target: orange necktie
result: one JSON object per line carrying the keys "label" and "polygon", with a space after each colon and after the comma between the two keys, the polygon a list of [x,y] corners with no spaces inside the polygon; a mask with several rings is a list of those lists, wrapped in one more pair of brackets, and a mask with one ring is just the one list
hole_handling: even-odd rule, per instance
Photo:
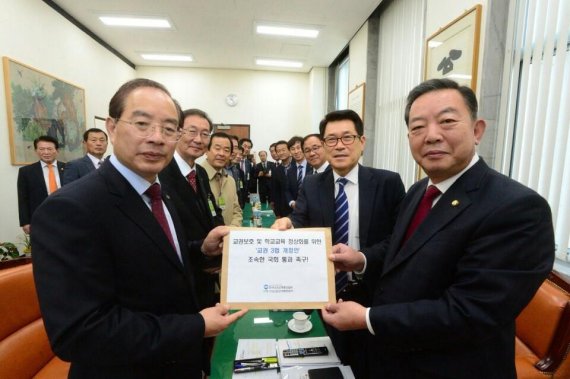
{"label": "orange necktie", "polygon": [[49,194],[50,194],[54,192],[58,189],[56,180],[55,173],[53,166],[53,164],[48,164],[48,176]]}

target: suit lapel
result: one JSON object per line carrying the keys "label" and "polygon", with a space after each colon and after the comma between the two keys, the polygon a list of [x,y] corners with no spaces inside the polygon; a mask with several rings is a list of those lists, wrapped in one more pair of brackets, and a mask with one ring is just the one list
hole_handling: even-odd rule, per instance
{"label": "suit lapel", "polygon": [[[40,190],[44,195],[46,197],[49,195],[45,180],[42,166],[41,161],[39,161],[34,164],[35,166],[31,169],[33,170],[33,174],[31,175],[32,179],[35,183],[34,186],[40,189]],[[59,162],[58,164],[58,172],[59,170]],[[61,181],[61,176],[60,179]]]}
{"label": "suit lapel", "polygon": [[[169,261],[181,271],[185,271],[176,252],[168,240],[162,229],[140,195],[136,192],[124,177],[113,167],[111,163],[106,161],[98,171],[107,179],[109,192],[117,197],[116,205],[121,212],[144,232],[157,246]],[[165,202],[168,206],[170,200],[168,196]],[[172,215],[172,205],[168,208]],[[180,247],[184,251],[183,246]]]}
{"label": "suit lapel", "polygon": [[427,179],[425,179],[417,186],[408,206],[401,211],[390,245],[383,274],[385,274],[415,254],[436,234],[452,222],[457,217],[472,205],[470,193],[479,189],[479,184],[482,177],[488,170],[488,166],[481,160],[461,176],[442,196],[432,209],[426,218],[406,243],[400,247],[402,239],[409,223],[422,197],[426,187]]}
{"label": "suit lapel", "polygon": [[[366,241],[368,240],[368,230],[373,216],[372,211],[374,208],[374,202],[376,198],[378,183],[376,179],[365,166],[360,166],[359,169],[358,187],[359,191],[359,237],[361,246],[366,245]],[[377,218],[382,216],[376,215]]]}
{"label": "suit lapel", "polygon": [[332,170],[324,173],[318,176],[319,180],[319,188],[323,188],[323,195],[319,197],[320,209],[322,209],[323,219],[323,225],[329,225],[334,226],[334,180]]}

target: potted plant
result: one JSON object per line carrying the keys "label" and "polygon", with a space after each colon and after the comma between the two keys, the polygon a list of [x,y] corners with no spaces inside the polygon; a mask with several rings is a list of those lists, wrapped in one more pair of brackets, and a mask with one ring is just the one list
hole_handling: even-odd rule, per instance
{"label": "potted plant", "polygon": [[5,261],[14,259],[20,257],[20,253],[18,249],[13,243],[9,242],[4,242],[0,243],[0,261]]}

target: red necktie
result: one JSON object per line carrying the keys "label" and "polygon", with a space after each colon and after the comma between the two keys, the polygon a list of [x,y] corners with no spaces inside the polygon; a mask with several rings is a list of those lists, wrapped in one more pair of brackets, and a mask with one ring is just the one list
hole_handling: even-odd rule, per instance
{"label": "red necktie", "polygon": [[192,187],[195,192],[197,192],[196,172],[195,170],[194,170],[193,170],[188,174],[187,178],[189,183]]}
{"label": "red necktie", "polygon": [[161,189],[159,183],[154,183],[144,192],[151,198],[151,209],[154,216],[162,228],[174,249],[176,249],[174,242],[163,207],[161,195]]}
{"label": "red necktie", "polygon": [[436,186],[430,185],[427,189],[418,206],[412,220],[409,225],[404,238],[403,243],[407,241],[417,228],[423,221],[427,216],[432,207],[433,202],[435,198],[441,194],[440,190]]}

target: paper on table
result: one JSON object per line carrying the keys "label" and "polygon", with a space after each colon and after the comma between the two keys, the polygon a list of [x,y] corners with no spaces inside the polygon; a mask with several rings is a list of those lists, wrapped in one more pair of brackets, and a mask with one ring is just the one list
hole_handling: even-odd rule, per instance
{"label": "paper on table", "polygon": [[[337,355],[335,350],[329,337],[314,337],[311,338],[281,339],[277,341],[277,348],[278,358],[280,366],[293,366],[297,365],[306,366],[321,365],[326,364],[331,365],[340,364],[340,360]],[[320,347],[318,346],[326,346],[330,354],[321,356],[311,356],[301,357],[285,358],[283,355],[283,350],[297,348]]]}
{"label": "paper on table", "polygon": [[276,355],[277,339],[239,339],[237,349],[236,356],[236,360],[250,359],[268,357],[275,357]]}

